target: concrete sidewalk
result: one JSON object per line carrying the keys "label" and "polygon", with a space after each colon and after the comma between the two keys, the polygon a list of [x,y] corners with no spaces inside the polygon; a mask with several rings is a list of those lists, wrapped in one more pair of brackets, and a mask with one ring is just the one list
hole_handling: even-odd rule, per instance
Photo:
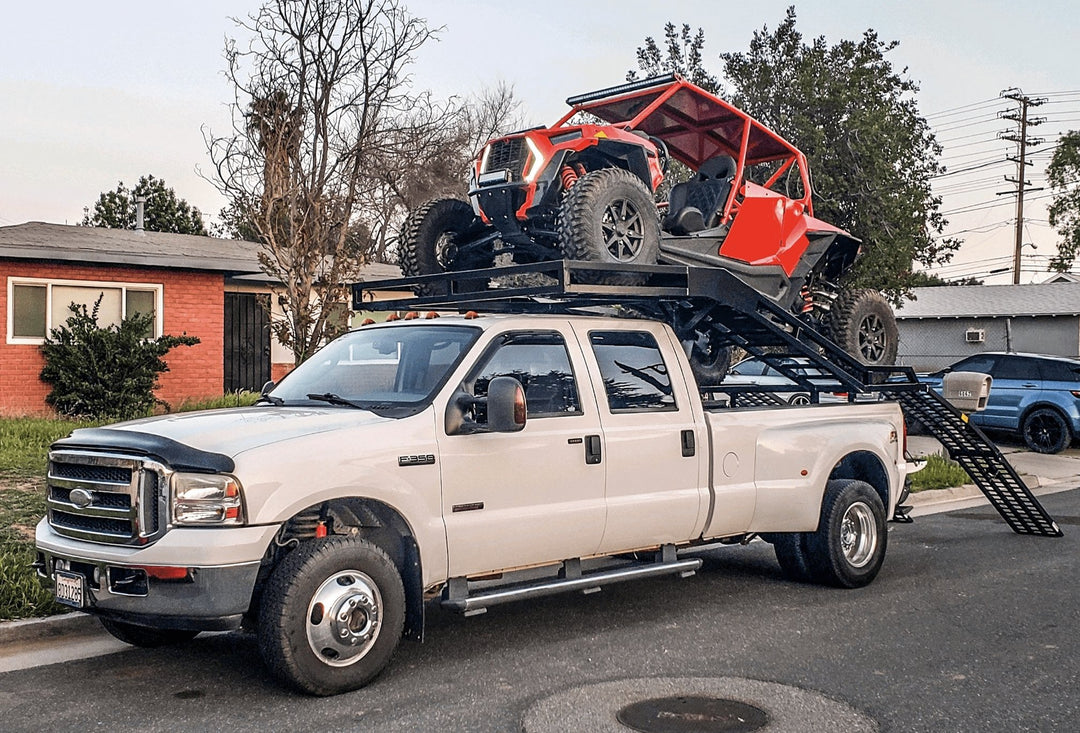
{"label": "concrete sidewalk", "polygon": [[[95,617],[75,612],[47,618],[5,622],[0,622],[0,673],[114,653],[131,647],[115,639],[106,632]],[[1069,449],[1058,455],[1035,454],[1014,446],[998,446],[1036,496],[1060,492],[1080,487],[1080,449]],[[914,507],[910,516],[917,517],[987,504],[987,499],[975,485],[970,485],[957,488],[918,492],[911,495],[908,503]],[[935,439],[922,436],[909,436],[908,450],[914,457],[942,452],[942,446]]]}

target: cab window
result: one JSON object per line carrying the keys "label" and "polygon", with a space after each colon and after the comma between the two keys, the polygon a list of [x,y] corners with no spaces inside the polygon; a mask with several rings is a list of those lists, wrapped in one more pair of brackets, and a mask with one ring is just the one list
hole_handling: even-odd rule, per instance
{"label": "cab window", "polygon": [[495,347],[486,357],[473,378],[473,394],[478,397],[486,396],[489,382],[499,376],[515,377],[525,390],[528,419],[581,414],[579,394],[563,336],[556,332],[521,332],[503,335]]}
{"label": "cab window", "polygon": [[654,337],[650,333],[631,331],[594,331],[589,334],[591,346],[599,366],[610,412],[673,411],[677,409],[668,370]]}

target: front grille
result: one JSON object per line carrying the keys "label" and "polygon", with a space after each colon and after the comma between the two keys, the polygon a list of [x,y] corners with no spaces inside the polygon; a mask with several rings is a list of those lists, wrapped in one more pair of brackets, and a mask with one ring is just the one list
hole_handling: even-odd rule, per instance
{"label": "front grille", "polygon": [[47,505],[49,523],[58,534],[90,541],[117,544],[146,544],[156,539],[165,525],[160,515],[164,508],[164,467],[132,456],[74,451],[53,451],[49,457]]}
{"label": "front grille", "polygon": [[482,173],[496,171],[505,169],[510,171],[514,179],[520,179],[524,167],[527,151],[523,137],[499,139],[491,143],[485,169]]}

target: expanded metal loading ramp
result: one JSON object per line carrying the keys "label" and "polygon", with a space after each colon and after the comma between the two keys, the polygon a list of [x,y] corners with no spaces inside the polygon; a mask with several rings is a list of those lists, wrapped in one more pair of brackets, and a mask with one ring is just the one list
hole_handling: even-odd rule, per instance
{"label": "expanded metal loading ramp", "polygon": [[[917,419],[967,472],[1015,533],[1045,536],[1063,536],[1060,529],[993,443],[946,400],[917,380],[910,367],[868,367],[861,364],[802,319],[784,309],[724,269],[662,265],[613,267],[597,263],[565,260],[353,284],[353,310],[407,311],[448,309],[524,313],[587,313],[602,308],[664,320],[682,337],[708,325],[719,337],[718,344],[739,346],[789,378],[817,402],[822,394],[846,393],[849,400],[884,399],[899,402],[907,417]],[[702,391],[729,394],[732,406],[778,404],[779,399],[763,386],[741,387],[701,384]],[[398,291],[413,288],[420,294],[399,299],[374,301],[364,297],[365,291]],[[604,285],[588,281],[614,273],[636,285]]]}

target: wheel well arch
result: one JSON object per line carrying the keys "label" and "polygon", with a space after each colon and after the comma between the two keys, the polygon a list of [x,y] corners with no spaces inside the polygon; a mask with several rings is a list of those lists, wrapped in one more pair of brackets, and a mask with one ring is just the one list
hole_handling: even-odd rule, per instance
{"label": "wheel well arch", "polygon": [[1057,413],[1060,418],[1064,421],[1067,429],[1072,435],[1073,431],[1070,418],[1060,406],[1050,402],[1036,402],[1025,408],[1018,420],[1017,429],[1021,430],[1026,419],[1035,411],[1041,409],[1050,409]]}
{"label": "wheel well arch", "polygon": [[872,487],[880,496],[887,514],[890,509],[890,494],[889,475],[880,458],[875,454],[869,451],[856,451],[845,456],[837,462],[829,476],[829,480],[842,479],[854,479],[863,481]]}
{"label": "wheel well arch", "polygon": [[422,641],[424,624],[422,567],[419,547],[412,529],[405,517],[393,507],[379,500],[363,497],[339,497],[309,505],[284,522],[268,553],[269,567],[266,574],[291,550],[302,542],[317,541],[320,537],[330,535],[359,537],[373,543],[386,552],[401,574],[406,601],[405,637]]}
{"label": "wheel well arch", "polygon": [[595,144],[572,154],[574,160],[580,161],[589,170],[614,167],[627,170],[641,180],[649,191],[652,192],[652,184],[646,151],[643,146],[615,140],[601,140]]}

